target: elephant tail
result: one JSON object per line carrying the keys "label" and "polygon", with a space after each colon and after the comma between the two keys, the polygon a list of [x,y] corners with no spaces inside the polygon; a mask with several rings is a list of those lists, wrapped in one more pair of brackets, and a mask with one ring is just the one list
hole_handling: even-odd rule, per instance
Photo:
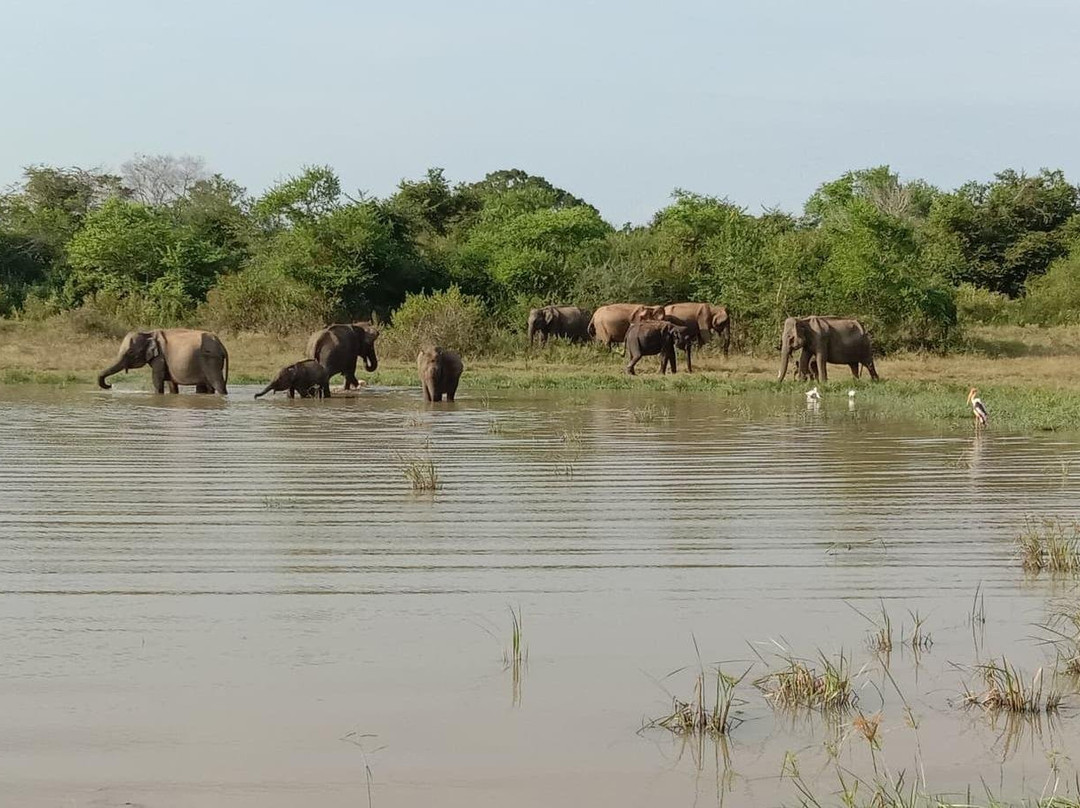
{"label": "elephant tail", "polygon": [[226,384],[228,383],[229,373],[229,355],[227,350],[222,345],[223,349],[224,358],[223,373],[223,377]]}
{"label": "elephant tail", "polygon": [[596,338],[596,328],[595,323],[591,318],[586,329],[589,338],[594,339]]}

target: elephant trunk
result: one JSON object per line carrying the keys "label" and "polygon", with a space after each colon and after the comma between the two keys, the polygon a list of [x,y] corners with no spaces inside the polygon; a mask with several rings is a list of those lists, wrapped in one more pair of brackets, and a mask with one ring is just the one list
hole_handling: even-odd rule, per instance
{"label": "elephant trunk", "polygon": [[778,376],[778,381],[783,381],[787,372],[789,364],[791,349],[790,343],[786,341],[782,347],[781,366]]}
{"label": "elephant trunk", "polygon": [[377,370],[378,366],[378,361],[376,356],[373,351],[369,356],[363,356],[365,370],[368,372],[373,372]]}
{"label": "elephant trunk", "polygon": [[101,372],[97,378],[97,383],[101,389],[111,389],[111,385],[106,382],[106,378],[122,370],[126,370],[127,368],[123,357],[112,365]]}
{"label": "elephant trunk", "polygon": [[528,324],[528,334],[530,346],[534,344],[534,339],[538,329],[537,323],[532,319]]}
{"label": "elephant trunk", "polygon": [[258,399],[274,389],[275,385],[273,381],[260,392],[255,394],[254,398]]}

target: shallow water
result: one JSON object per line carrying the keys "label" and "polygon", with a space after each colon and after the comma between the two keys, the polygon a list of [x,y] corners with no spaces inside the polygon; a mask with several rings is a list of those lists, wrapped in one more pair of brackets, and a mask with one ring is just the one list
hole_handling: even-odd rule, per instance
{"label": "shallow water", "polygon": [[[356,806],[744,805],[797,804],[793,782],[779,777],[790,751],[806,781],[826,797],[837,788],[835,764],[872,776],[867,743],[845,719],[775,713],[750,683],[782,645],[798,655],[851,655],[863,712],[884,711],[877,765],[922,776],[935,794],[986,782],[1006,796],[1039,793],[1049,770],[1047,754],[1080,749],[1080,715],[1067,708],[1056,721],[1011,726],[956,707],[967,666],[1003,653],[1028,672],[1053,660],[1053,651],[1035,641],[1051,600],[1075,592],[1072,583],[1022,575],[1011,542],[1027,514],[1075,517],[1080,475],[1062,474],[1062,463],[1080,457],[1073,439],[941,431],[882,420],[844,400],[808,412],[802,402],[670,393],[465,393],[455,405],[423,406],[418,391],[378,389],[327,401],[251,400],[255,388],[236,387],[228,398],[154,395],[128,390],[0,388],[0,804],[26,806]],[[726,746],[687,744],[641,724],[691,693],[692,667],[721,659],[731,674],[756,666],[741,687],[743,722]],[[924,617],[934,645],[920,656],[896,647],[889,661],[894,687],[864,640],[880,599],[892,617],[897,644],[911,608]],[[431,456],[443,485],[434,496],[413,493],[401,475],[401,462]],[[509,606],[521,607],[529,660],[517,677],[501,663],[510,635]],[[969,624],[975,588],[985,596],[986,625]],[[907,726],[898,687],[917,715],[918,732]]]}

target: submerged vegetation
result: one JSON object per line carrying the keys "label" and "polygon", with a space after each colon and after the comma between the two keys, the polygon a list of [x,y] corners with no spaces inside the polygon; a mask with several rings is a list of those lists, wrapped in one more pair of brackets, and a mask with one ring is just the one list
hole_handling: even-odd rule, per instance
{"label": "submerged vegetation", "polygon": [[786,655],[780,657],[782,664],[757,679],[754,683],[774,706],[785,708],[806,708],[820,710],[844,710],[854,705],[857,699],[851,680],[850,659],[841,651],[833,660],[823,653],[819,653],[820,673],[810,662]]}
{"label": "submerged vegetation", "polygon": [[[688,702],[673,696],[671,713],[647,722],[646,728],[659,727],[680,735],[709,735],[720,736],[728,734],[743,721],[733,710],[737,702],[735,695],[736,688],[747,675],[748,671],[737,677],[726,673],[717,665],[708,675],[703,667],[694,679],[693,694]],[[710,690],[712,694],[711,704],[709,698]]]}
{"label": "submerged vegetation", "polygon": [[978,665],[977,670],[983,681],[983,686],[975,690],[967,687],[962,700],[965,706],[978,706],[990,712],[1001,711],[1020,714],[1054,713],[1061,705],[1062,695],[1052,684],[1045,686],[1043,668],[1037,669],[1030,682],[1003,656],[1001,661]]}
{"label": "submerged vegetation", "polygon": [[1021,562],[1025,570],[1036,572],[1045,571],[1063,573],[1073,573],[1080,572],[1080,524],[1074,521],[1066,522],[1060,519],[1036,519],[1029,516],[1023,530],[1017,535],[1016,540]]}
{"label": "submerged vegetation", "polygon": [[435,462],[430,456],[410,458],[399,454],[398,461],[403,475],[415,492],[433,492],[441,487],[441,482]]}

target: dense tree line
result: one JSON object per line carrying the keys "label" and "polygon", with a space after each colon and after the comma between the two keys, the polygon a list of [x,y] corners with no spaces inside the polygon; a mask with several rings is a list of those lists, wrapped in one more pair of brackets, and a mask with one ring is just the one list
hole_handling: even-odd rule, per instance
{"label": "dense tree line", "polygon": [[724,199],[678,190],[646,226],[614,228],[587,202],[523,170],[496,171],[476,182],[451,184],[440,168],[401,183],[394,194],[383,199],[345,193],[331,167],[310,167],[256,196],[192,158],[140,155],[116,173],[41,166],[26,168],[22,182],[0,196],[0,315],[38,317],[65,310],[110,308],[163,323],[202,321],[221,328],[286,331],[337,317],[388,317],[409,295],[453,287],[502,325],[521,325],[526,308],[544,302],[571,302],[590,307],[612,301],[666,302],[699,298],[728,305],[744,343],[773,341],[777,323],[788,313],[850,314],[863,318],[883,346],[944,347],[957,330],[958,305],[974,317],[1052,322],[1080,321],[1080,191],[1057,170],[1030,176],[1010,170],[946,193],[922,181],[904,182],[886,167],[854,171],[818,188],[799,216],[771,209],[756,216]]}

